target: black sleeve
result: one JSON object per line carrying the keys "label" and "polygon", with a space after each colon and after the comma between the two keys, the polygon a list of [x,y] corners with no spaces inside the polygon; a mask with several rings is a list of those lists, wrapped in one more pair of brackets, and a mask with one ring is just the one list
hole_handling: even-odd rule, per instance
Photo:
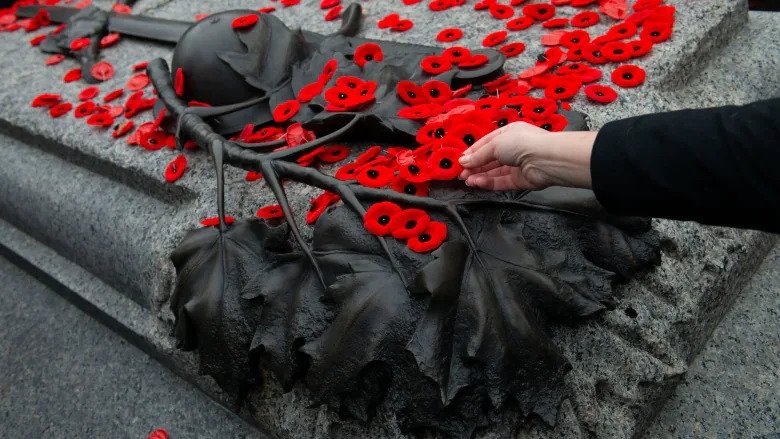
{"label": "black sleeve", "polygon": [[703,223],[780,232],[780,98],[744,105],[698,110],[686,110],[635,117],[608,123],[598,132],[591,158],[591,168],[593,189],[598,199],[608,211],[617,214],[692,220]]}

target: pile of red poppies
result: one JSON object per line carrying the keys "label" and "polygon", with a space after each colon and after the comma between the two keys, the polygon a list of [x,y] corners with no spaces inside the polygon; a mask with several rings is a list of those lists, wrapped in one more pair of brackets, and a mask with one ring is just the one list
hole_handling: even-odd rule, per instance
{"label": "pile of red poppies", "polygon": [[[397,115],[420,123],[416,148],[382,148],[376,145],[337,170],[335,177],[371,188],[391,189],[409,195],[428,196],[430,182],[455,179],[462,170],[457,161],[463,150],[494,129],[520,120],[554,132],[565,129],[567,121],[558,111],[571,109],[571,103],[582,91],[594,103],[607,104],[618,99],[617,89],[601,82],[605,67],[613,85],[624,89],[644,84],[646,71],[630,62],[648,55],[655,45],[667,41],[673,33],[675,8],[661,0],[637,0],[630,8],[626,0],[552,0],[543,3],[530,0],[429,0],[426,5],[432,12],[451,11],[464,6],[488,13],[500,27],[482,37],[482,45],[500,51],[509,58],[525,52],[526,43],[514,39],[522,31],[536,26],[549,30],[540,38],[544,51],[529,68],[481,84],[485,97],[467,100],[471,87],[454,90],[434,77],[454,69],[467,70],[480,68],[488,62],[488,57],[462,46],[451,46],[423,59],[419,67],[428,80],[398,82],[395,95],[407,105]],[[132,118],[152,108],[157,98],[143,94],[149,82],[144,72],[139,72],[123,88],[106,93],[99,103],[100,88],[87,86],[78,96],[79,104],[75,106],[57,94],[41,94],[31,105],[48,109],[51,117],[61,117],[73,111],[74,115],[99,128],[113,127],[113,137],[128,135],[128,142],[150,150],[175,146],[175,139],[160,129],[163,115],[136,127]],[[258,143],[284,140],[284,149],[300,145],[315,139],[314,133],[292,121],[302,106],[321,96],[328,112],[362,112],[376,104],[376,83],[354,75],[333,78],[338,66],[335,58],[326,63],[316,81],[301,88],[295,97],[273,108],[274,125],[255,127],[250,125],[230,139]],[[425,252],[436,248],[446,238],[446,226],[417,209],[404,209],[386,201],[370,207],[363,221],[368,232],[405,241],[411,250]],[[39,2],[23,0],[0,12],[0,31],[24,30],[31,32],[52,24],[47,14],[41,13],[31,19],[17,19],[13,14],[16,7]],[[317,148],[295,159],[302,167],[336,163],[347,159],[350,150],[338,145]],[[348,56],[359,67],[385,60],[381,43],[364,43]],[[306,219],[310,225],[329,207],[341,200],[337,194],[326,192],[312,200]],[[397,11],[378,20],[377,27],[395,32],[405,32],[415,24]],[[164,173],[166,181],[175,181],[186,169],[186,159],[182,155],[170,162]],[[455,43],[469,31],[449,26],[435,36],[440,43]],[[319,8],[326,11],[325,20],[333,20],[341,14],[341,0],[320,0]],[[236,18],[232,24],[237,33],[250,29],[259,22],[256,13]],[[100,61],[90,73],[99,80],[113,77],[113,65]],[[270,220],[284,217],[280,205],[259,208],[257,216]],[[175,71],[174,86],[179,97],[184,94],[184,71]],[[605,21],[613,23],[605,33],[591,35],[587,29]],[[72,50],[85,50],[93,43],[88,39],[71,41]],[[62,79],[67,82],[80,80],[82,71],[72,68]],[[120,37],[112,33],[100,41],[101,48],[115,44]],[[558,16],[561,7],[582,9],[570,17]],[[65,60],[63,55],[53,55],[46,59],[46,65],[55,65]],[[74,2],[47,0],[46,4],[69,3],[78,7],[89,5],[89,1]],[[248,172],[247,182],[263,178],[259,172]],[[298,5],[299,0],[280,0],[283,7]],[[112,104],[127,92],[131,93],[123,105]],[[41,44],[45,33],[31,39],[31,45]],[[130,10],[119,4],[114,11],[126,14]],[[274,6],[259,9],[260,14],[274,12]],[[403,0],[405,6],[415,5],[422,0]],[[209,103],[190,101],[189,106],[205,106]],[[61,32],[65,25],[59,25],[50,34]],[[145,62],[134,67],[143,71]]]}

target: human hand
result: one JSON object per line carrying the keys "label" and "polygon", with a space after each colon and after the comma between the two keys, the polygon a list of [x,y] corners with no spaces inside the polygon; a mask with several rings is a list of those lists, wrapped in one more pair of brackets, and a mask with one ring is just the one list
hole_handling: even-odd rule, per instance
{"label": "human hand", "polygon": [[492,132],[479,140],[465,151],[459,161],[464,168],[460,176],[470,186],[493,190],[540,189],[555,185],[590,188],[590,156],[597,132],[565,132],[553,133],[524,122],[515,122]]}

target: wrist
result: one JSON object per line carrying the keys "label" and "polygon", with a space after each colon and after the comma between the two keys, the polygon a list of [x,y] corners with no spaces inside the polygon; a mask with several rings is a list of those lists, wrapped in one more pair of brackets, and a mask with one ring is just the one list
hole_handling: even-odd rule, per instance
{"label": "wrist", "polygon": [[561,186],[583,188],[591,188],[590,158],[597,132],[583,131],[565,132],[546,133],[533,141],[530,155],[524,165],[534,169],[528,169],[528,173],[537,173],[543,180],[541,186]]}

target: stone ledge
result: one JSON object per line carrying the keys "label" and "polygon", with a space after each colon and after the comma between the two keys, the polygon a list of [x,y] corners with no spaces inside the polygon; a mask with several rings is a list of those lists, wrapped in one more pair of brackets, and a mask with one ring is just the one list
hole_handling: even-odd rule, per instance
{"label": "stone ledge", "polygon": [[[36,244],[17,232],[1,238],[4,246],[62,285],[72,299],[181,374],[224,402],[224,397],[209,378],[196,377],[196,356],[175,350],[169,332],[172,318],[166,304],[173,277],[168,255],[185,232],[196,225],[196,219],[214,213],[212,171],[205,154],[194,154],[187,177],[176,184],[183,198],[160,191],[163,167],[171,157],[169,151],[156,154],[139,151],[81,124],[67,124],[28,106],[32,96],[56,86],[72,97],[83,85],[59,83],[63,68],[49,68],[35,75],[5,66],[9,85],[0,93],[7,105],[0,109],[0,119],[11,136],[2,136],[4,158],[16,166],[0,171],[0,187],[25,190],[25,197],[0,201],[0,216],[47,245]],[[677,382],[687,365],[738,292],[741,283],[764,253],[768,240],[761,234],[659,221],[655,225],[668,241],[662,266],[654,272],[627,285],[618,292],[622,300],[618,309],[577,328],[554,327],[555,338],[575,367],[567,379],[574,396],[563,404],[559,425],[552,431],[524,422],[517,413],[507,409],[502,427],[479,433],[485,437],[504,437],[512,433],[540,437],[637,436]],[[741,21],[741,1],[703,1],[692,4],[676,1],[681,14],[677,29],[686,26],[686,34],[644,62],[653,80],[641,90],[625,91],[618,102],[606,108],[575,100],[574,107],[589,112],[596,127],[611,119],[674,107],[674,95],[661,86],[672,77],[687,78],[695,69],[685,70],[686,52],[700,64],[709,50],[727,40]],[[400,437],[395,420],[382,414],[368,427],[341,421],[325,408],[305,409],[311,403],[302,388],[283,395],[270,376],[267,388],[252,395],[245,415],[282,436]],[[169,56],[170,48],[124,40],[121,51],[106,51],[107,58],[119,67],[155,56]],[[256,205],[271,199],[263,184],[231,193],[228,208],[249,216]],[[26,45],[26,36],[11,35],[0,40],[0,49],[23,65],[38,65],[44,57]],[[432,18],[428,15],[413,16],[417,24],[413,32],[392,36],[397,40],[430,41],[437,30],[448,25],[449,16]],[[192,2],[168,1],[151,5],[150,14],[182,19],[184,11],[192,12]],[[279,11],[286,22],[321,31],[336,26],[298,13],[293,8]],[[476,19],[473,33],[463,43],[474,47],[489,26]],[[220,8],[250,5],[250,1],[204,3],[202,7]],[[117,77],[105,86],[106,90],[122,85],[131,72],[119,69]],[[372,19],[389,12],[390,4],[370,3]],[[535,51],[530,50],[507,67],[511,69],[526,64]],[[367,20],[366,36],[387,37]],[[711,34],[719,36],[713,42],[688,45]],[[242,174],[234,171],[228,175],[230,182],[240,182]],[[537,40],[539,34],[527,33],[522,39]],[[296,202],[304,205],[308,197],[302,196]],[[96,278],[111,280],[111,287]],[[50,172],[36,173],[42,166]],[[18,238],[16,245],[5,243]]]}

